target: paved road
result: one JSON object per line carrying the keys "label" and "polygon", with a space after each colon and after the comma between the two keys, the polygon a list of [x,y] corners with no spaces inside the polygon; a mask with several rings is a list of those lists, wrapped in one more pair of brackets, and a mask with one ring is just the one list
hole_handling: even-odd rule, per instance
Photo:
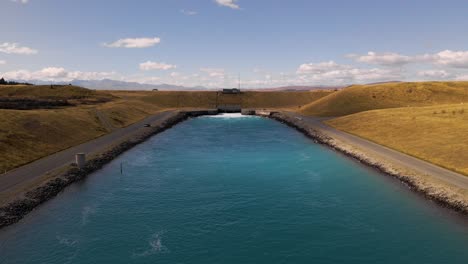
{"label": "paved road", "polygon": [[347,142],[370,153],[375,153],[392,162],[401,165],[401,166],[411,168],[420,173],[429,175],[433,177],[449,183],[463,189],[468,189],[468,176],[463,175],[446,169],[433,164],[408,155],[386,147],[367,140],[350,134],[336,129],[321,122],[327,119],[322,118],[310,117],[300,115],[300,114],[289,112],[285,114],[298,118],[301,118],[304,122],[312,128],[322,131],[325,134],[342,141]]}
{"label": "paved road", "polygon": [[143,125],[147,123],[153,124],[157,124],[164,121],[175,113],[173,110],[159,113],[127,127],[116,130],[111,133],[74,147],[61,151],[28,164],[1,175],[0,176],[0,193],[12,190],[14,187],[35,179],[49,172],[59,168],[74,161],[75,153],[94,153],[104,149],[119,141],[124,139],[142,129]]}

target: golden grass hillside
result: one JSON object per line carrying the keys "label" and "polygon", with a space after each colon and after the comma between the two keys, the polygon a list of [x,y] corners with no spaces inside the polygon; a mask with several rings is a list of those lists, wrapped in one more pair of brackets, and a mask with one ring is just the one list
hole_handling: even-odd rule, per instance
{"label": "golden grass hillside", "polygon": [[109,94],[102,92],[95,91],[80,87],[68,85],[0,85],[0,97],[18,98],[41,99],[62,99],[66,100],[81,99],[100,99],[104,98],[109,99],[113,99]]}
{"label": "golden grass hillside", "polygon": [[418,82],[414,83],[392,83],[368,85],[354,85],[327,96],[311,103],[301,108],[300,112],[307,115],[324,116],[342,116],[369,110],[391,108],[414,106],[425,106],[441,104],[450,104],[455,103],[468,102],[468,82]]}
{"label": "golden grass hillside", "polygon": [[[15,110],[0,109],[0,164],[0,172],[11,169],[67,148],[86,142],[109,132],[116,128],[127,126],[161,110],[161,108],[153,104],[130,100],[126,100],[112,96],[104,92],[94,91],[78,87],[70,86],[2,86],[0,88],[0,97],[11,98],[53,99],[84,100],[89,103],[51,109]],[[107,98],[102,101],[98,98]],[[111,128],[105,124],[110,123]],[[89,104],[90,100],[94,103]],[[108,120],[110,122],[102,122]]]}
{"label": "golden grass hillside", "polygon": [[128,91],[108,91],[112,94],[126,100],[139,100],[145,103],[156,105],[160,107],[169,108],[183,108],[187,107],[192,108],[214,108],[216,105],[216,92],[202,91],[136,91],[132,92]]}
{"label": "golden grass hillside", "polygon": [[319,90],[315,91],[290,91],[261,92],[255,91],[249,92],[245,92],[241,103],[242,107],[249,108],[284,108],[301,107],[333,93],[335,91],[327,90]]}
{"label": "golden grass hillside", "polygon": [[[117,100],[109,103],[97,105],[89,105],[74,107],[68,107],[60,109],[18,110],[10,110],[0,109],[0,154],[0,172],[12,169],[40,158],[71,147],[83,143],[110,132],[115,129],[127,126],[163,109],[154,105],[138,102]],[[110,124],[110,128],[105,121],[99,118],[107,119]]]}
{"label": "golden grass hillside", "polygon": [[247,91],[240,94],[224,94],[220,92],[212,91],[157,91],[153,92],[141,91],[106,91],[115,96],[128,100],[139,100],[146,103],[150,103],[160,107],[171,108],[216,108],[217,105],[230,104],[236,104],[240,105],[244,108],[296,108],[307,104],[333,93],[333,91],[323,90],[325,91],[309,91],[287,92],[267,92]]}
{"label": "golden grass hillside", "polygon": [[2,157],[0,163],[0,173],[45,156],[92,139],[104,134],[106,131],[98,121],[91,109],[70,108],[66,110],[61,109],[55,110],[0,110],[0,122],[2,125],[0,128],[0,156]]}
{"label": "golden grass hillside", "polygon": [[467,135],[468,127],[468,104],[453,104],[451,105],[443,105],[424,107],[411,107],[369,111],[341,117],[327,121],[328,124],[336,128],[356,135],[430,162],[463,174],[468,175],[468,139]]}

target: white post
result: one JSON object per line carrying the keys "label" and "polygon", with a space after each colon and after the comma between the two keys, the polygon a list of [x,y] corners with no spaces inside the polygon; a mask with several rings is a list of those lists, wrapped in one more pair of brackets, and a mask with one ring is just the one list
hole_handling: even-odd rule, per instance
{"label": "white post", "polygon": [[85,167],[86,163],[86,154],[84,153],[77,153],[76,156],[76,162],[77,166],[79,169],[83,169]]}

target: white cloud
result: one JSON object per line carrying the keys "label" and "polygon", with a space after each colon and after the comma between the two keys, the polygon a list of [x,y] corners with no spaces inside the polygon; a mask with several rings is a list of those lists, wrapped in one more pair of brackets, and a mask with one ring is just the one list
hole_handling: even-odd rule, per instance
{"label": "white cloud", "polygon": [[468,81],[468,74],[464,74],[466,75],[460,75],[455,78],[456,80],[463,81]]}
{"label": "white cloud", "polygon": [[10,1],[23,4],[26,4],[30,1],[28,0],[12,0]]}
{"label": "white cloud", "polygon": [[361,55],[351,54],[346,56],[360,62],[370,64],[374,64],[386,66],[401,66],[409,63],[412,62],[412,58],[408,56],[398,54],[398,53],[387,52],[385,53],[378,53],[370,51],[365,55]]}
{"label": "white cloud", "polygon": [[0,65],[2,65],[6,64],[6,61],[4,60],[0,60]]}
{"label": "white cloud", "polygon": [[6,42],[0,44],[0,52],[6,53],[9,54],[17,54],[26,55],[37,54],[38,52],[37,50],[27,47],[18,46],[20,45],[17,43],[12,43]]}
{"label": "white cloud", "polygon": [[68,73],[64,68],[52,67],[48,67],[36,72],[37,75],[48,79],[58,79],[62,78],[67,77]]}
{"label": "white cloud", "polygon": [[417,74],[417,75],[426,79],[434,80],[443,79],[447,79],[453,77],[453,75],[448,72],[444,70],[427,70],[423,71],[419,71]]}
{"label": "white cloud", "polygon": [[428,54],[421,56],[420,55],[420,60],[424,61],[428,61],[441,66],[446,66],[456,68],[468,68],[468,51],[457,51],[445,50],[435,54]]}
{"label": "white cloud", "polygon": [[177,72],[173,72],[169,75],[173,78],[176,78],[181,76],[181,74]]}
{"label": "white cloud", "polygon": [[62,81],[67,82],[75,79],[86,80],[94,80],[108,78],[116,76],[116,72],[92,72],[72,71],[68,71],[61,67],[48,67],[37,71],[20,70],[7,72],[0,74],[6,78],[6,79],[30,81],[34,80],[47,81]]}
{"label": "white cloud", "polygon": [[220,68],[202,68],[199,70],[207,74],[211,77],[224,77],[225,75],[225,70]]}
{"label": "white cloud", "polygon": [[401,66],[412,63],[430,63],[435,65],[448,67],[455,68],[468,68],[468,51],[457,51],[445,50],[440,52],[432,54],[428,54],[412,56],[407,56],[396,53],[389,52],[385,53],[381,53],[369,52],[365,55],[360,55],[352,54],[346,56],[351,58],[358,62],[370,64],[375,64],[385,66]]}
{"label": "white cloud", "polygon": [[333,61],[326,62],[304,64],[300,65],[296,73],[297,73],[299,79],[298,81],[302,83],[315,84],[343,84],[360,83],[384,81],[397,80],[402,78],[400,72],[390,69],[383,69],[375,68],[371,69],[359,68],[355,68],[349,65],[338,64]]}
{"label": "white cloud", "polygon": [[197,15],[198,13],[197,11],[189,10],[185,10],[183,9],[179,11],[182,13],[182,14],[190,16]]}
{"label": "white cloud", "polygon": [[304,64],[300,65],[297,71],[298,74],[319,74],[329,72],[335,70],[341,70],[350,69],[351,67],[352,66],[344,65],[340,65],[336,63],[333,61],[327,61],[329,62],[312,63]]}
{"label": "white cloud", "polygon": [[228,7],[234,9],[240,9],[240,7],[237,3],[237,0],[215,0],[215,1],[218,5]]}
{"label": "white cloud", "polygon": [[178,68],[177,67],[176,65],[167,64],[163,62],[156,62],[148,61],[140,64],[140,69],[145,71],[154,70],[166,70]]}
{"label": "white cloud", "polygon": [[154,37],[156,38],[128,38],[120,39],[112,43],[104,43],[103,46],[111,48],[146,48],[151,47],[161,42],[160,38]]}

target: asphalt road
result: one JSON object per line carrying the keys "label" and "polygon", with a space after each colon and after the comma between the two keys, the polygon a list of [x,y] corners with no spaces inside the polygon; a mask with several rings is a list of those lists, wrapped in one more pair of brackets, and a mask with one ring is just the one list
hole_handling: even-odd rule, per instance
{"label": "asphalt road", "polygon": [[20,184],[26,183],[54,170],[58,169],[75,161],[75,153],[85,153],[90,154],[98,152],[109,147],[115,143],[125,139],[142,129],[144,129],[143,125],[147,123],[152,124],[157,124],[162,122],[174,114],[174,111],[167,111],[156,114],[136,123],[126,127],[118,129],[113,132],[74,147],[61,151],[28,164],[8,172],[5,174],[0,175],[0,193],[10,191]]}
{"label": "asphalt road", "polygon": [[364,150],[370,154],[375,153],[393,163],[398,164],[404,167],[410,168],[422,174],[426,174],[456,186],[463,189],[468,189],[468,176],[463,175],[419,159],[386,147],[367,140],[350,134],[336,129],[323,123],[326,118],[307,117],[296,113],[289,112],[285,114],[298,118],[301,118],[308,126],[322,132],[324,134],[345,142]]}

